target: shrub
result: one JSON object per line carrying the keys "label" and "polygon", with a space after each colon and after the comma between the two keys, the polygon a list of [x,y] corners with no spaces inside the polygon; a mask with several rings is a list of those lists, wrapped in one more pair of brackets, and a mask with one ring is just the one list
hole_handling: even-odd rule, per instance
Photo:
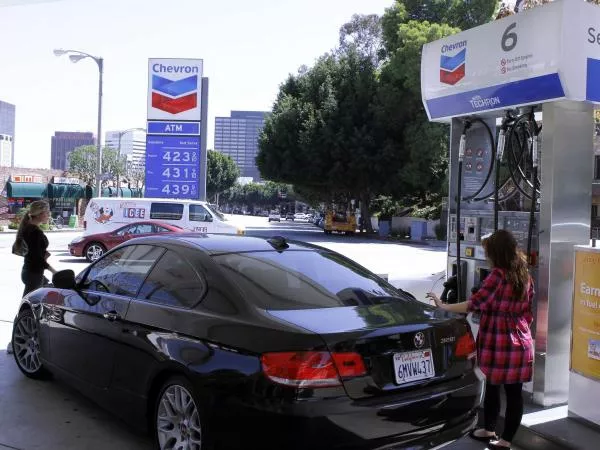
{"label": "shrub", "polygon": [[440,223],[439,223],[435,225],[434,230],[437,239],[440,240],[446,240],[447,236],[447,228],[444,224]]}

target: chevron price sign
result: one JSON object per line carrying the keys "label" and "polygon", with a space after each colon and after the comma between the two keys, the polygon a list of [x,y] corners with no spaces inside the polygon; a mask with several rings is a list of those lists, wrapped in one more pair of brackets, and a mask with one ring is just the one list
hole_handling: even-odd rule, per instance
{"label": "chevron price sign", "polygon": [[201,82],[203,71],[203,61],[194,59],[149,59],[149,66],[148,120],[173,120],[200,121],[201,111]]}
{"label": "chevron price sign", "polygon": [[146,175],[145,196],[155,198],[190,199],[204,199],[206,191],[206,110],[207,106],[203,86],[203,61],[199,59],[149,59],[149,70],[146,152]]}

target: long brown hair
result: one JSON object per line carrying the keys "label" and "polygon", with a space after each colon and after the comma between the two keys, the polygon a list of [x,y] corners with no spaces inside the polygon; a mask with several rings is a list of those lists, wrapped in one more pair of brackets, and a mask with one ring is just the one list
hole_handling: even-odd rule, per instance
{"label": "long brown hair", "polygon": [[516,298],[520,299],[524,294],[529,281],[529,276],[527,259],[525,255],[518,247],[517,241],[509,231],[505,230],[498,230],[483,242],[484,249],[493,266],[505,270],[507,280],[511,285]]}

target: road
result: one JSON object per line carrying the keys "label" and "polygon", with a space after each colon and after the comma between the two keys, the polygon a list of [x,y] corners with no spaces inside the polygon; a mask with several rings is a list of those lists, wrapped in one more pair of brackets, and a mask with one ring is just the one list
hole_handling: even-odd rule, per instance
{"label": "road", "polygon": [[[0,450],[7,448],[26,450],[42,449],[55,450],[66,448],[144,450],[152,448],[150,441],[145,437],[130,431],[125,424],[115,419],[71,389],[56,381],[43,383],[29,380],[21,375],[10,356],[5,353],[6,346],[10,339],[11,324],[18,306],[23,287],[20,278],[22,260],[9,252],[15,235],[11,233],[0,233],[0,265],[3,269],[3,275],[0,281],[0,290],[3,294],[0,309]],[[392,284],[414,291],[428,291],[438,278],[433,273],[443,271],[445,263],[445,249],[391,243],[356,237],[326,236],[322,230],[309,223],[285,222],[268,224],[267,218],[233,216],[234,220],[243,221],[247,228],[247,235],[268,236],[278,235],[321,245],[339,252],[377,273],[387,274]],[[67,244],[80,233],[68,231],[48,233],[52,256],[50,262],[57,270],[72,269],[77,273],[86,267],[85,260],[71,257],[67,251]],[[466,438],[445,448],[452,450],[482,449],[485,447]],[[436,291],[441,291],[441,283],[436,283]]]}

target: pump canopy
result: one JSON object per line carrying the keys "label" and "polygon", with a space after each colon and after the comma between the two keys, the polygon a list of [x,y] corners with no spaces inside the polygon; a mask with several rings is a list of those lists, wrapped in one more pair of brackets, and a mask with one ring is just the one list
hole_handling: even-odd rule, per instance
{"label": "pump canopy", "polygon": [[468,30],[425,45],[422,52],[421,81],[423,102],[430,120],[447,123],[453,117],[488,114],[492,112],[557,100],[570,100],[600,103],[600,7],[580,0],[557,0],[557,1]]}

